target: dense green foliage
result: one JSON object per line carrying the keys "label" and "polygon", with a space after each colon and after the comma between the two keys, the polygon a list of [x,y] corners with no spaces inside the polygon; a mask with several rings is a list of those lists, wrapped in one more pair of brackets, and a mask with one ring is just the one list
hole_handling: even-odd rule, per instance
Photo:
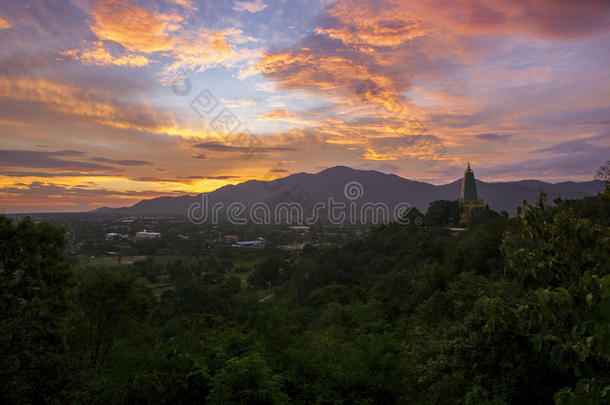
{"label": "dense green foliage", "polygon": [[68,311],[67,290],[73,285],[72,272],[63,259],[66,242],[62,232],[45,223],[35,224],[29,220],[25,220],[14,226],[7,218],[0,216],[0,382],[0,403],[20,402],[43,403],[60,395],[69,379],[67,346],[65,340],[66,332],[63,320]]}
{"label": "dense green foliage", "polygon": [[[580,404],[610,403],[610,200],[598,196],[546,206],[543,195],[536,205],[525,204],[515,219],[486,209],[473,212],[463,233],[447,229],[459,221],[455,202],[434,202],[421,225],[385,225],[370,230],[364,237],[340,247],[307,246],[297,253],[268,249],[245,252],[258,255],[251,266],[221,252],[188,260],[177,259],[161,264],[151,258],[120,267],[84,266],[73,277],[63,258],[64,241],[61,231],[48,225],[0,220],[0,269],[2,361],[2,402],[123,403],[228,403],[489,404],[535,403]],[[148,283],[161,281],[170,286],[155,298]]]}

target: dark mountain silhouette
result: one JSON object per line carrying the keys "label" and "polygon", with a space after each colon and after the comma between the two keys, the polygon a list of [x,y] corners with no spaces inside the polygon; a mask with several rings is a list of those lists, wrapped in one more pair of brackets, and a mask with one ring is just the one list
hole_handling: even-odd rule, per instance
{"label": "dark mountain silhouette", "polygon": [[[371,202],[382,202],[392,207],[401,202],[407,202],[422,211],[426,210],[430,202],[437,200],[454,200],[459,197],[462,180],[438,186],[372,170],[358,170],[343,166],[336,166],[315,174],[299,173],[271,181],[252,180],[240,184],[225,186],[207,194],[209,205],[221,202],[226,206],[234,202],[239,202],[248,207],[257,202],[263,202],[273,206],[280,202],[298,202],[309,207],[319,201],[326,202],[330,196],[340,202],[349,202],[344,193],[345,185],[353,180],[362,186],[363,195],[354,201],[358,203]],[[495,211],[506,211],[512,215],[523,198],[530,202],[537,199],[541,190],[546,192],[551,203],[556,198],[577,199],[603,192],[603,183],[598,181],[550,183],[534,180],[490,183],[477,180],[478,196]],[[192,203],[201,201],[201,195],[193,196],[186,195],[178,197],[162,197],[141,201],[130,207],[118,208],[100,208],[93,212],[123,215],[159,215],[184,216]]]}

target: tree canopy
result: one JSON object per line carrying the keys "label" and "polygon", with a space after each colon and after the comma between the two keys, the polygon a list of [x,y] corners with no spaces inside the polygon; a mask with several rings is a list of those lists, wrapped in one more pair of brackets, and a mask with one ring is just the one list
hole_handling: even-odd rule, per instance
{"label": "tree canopy", "polygon": [[37,224],[27,219],[17,223],[0,216],[0,317],[2,402],[7,403],[249,403],[501,404],[524,403],[589,404],[610,403],[610,202],[602,196],[549,204],[543,196],[532,204],[525,202],[514,219],[483,208],[469,218],[466,231],[448,229],[459,221],[457,202],[441,201],[433,203],[422,221],[384,224],[341,246],[309,245],[298,251],[272,249],[210,251],[195,257],[173,257],[165,261],[152,256],[131,264],[106,265],[79,263],[73,272],[67,264],[65,232],[46,223]]}

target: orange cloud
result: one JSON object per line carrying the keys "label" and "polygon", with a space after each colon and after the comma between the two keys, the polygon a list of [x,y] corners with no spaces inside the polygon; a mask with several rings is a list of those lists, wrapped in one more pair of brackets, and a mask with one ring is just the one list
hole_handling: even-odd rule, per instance
{"label": "orange cloud", "polygon": [[300,90],[326,92],[365,102],[392,103],[398,99],[398,85],[391,77],[378,73],[365,62],[359,62],[358,59],[340,55],[326,54],[306,48],[301,48],[294,52],[284,52],[265,55],[259,62],[257,67],[258,71],[273,81],[281,90]]}
{"label": "orange cloud", "polygon": [[[472,42],[471,37],[485,35],[514,35],[550,38],[578,38],[610,31],[610,3],[606,0],[587,0],[580,2],[541,0],[526,2],[515,2],[511,0],[491,0],[483,3],[477,0],[434,0],[419,2],[406,2],[402,0],[339,0],[331,3],[321,15],[315,32],[291,48],[268,52],[256,66],[256,72],[261,73],[281,90],[299,90],[326,97],[333,97],[342,104],[377,104],[383,109],[391,112],[408,108],[406,94],[417,80],[434,80],[438,88],[449,89],[453,97],[468,90],[458,88],[463,82],[450,75],[468,68],[479,59],[490,53],[489,44]],[[529,76],[542,77],[537,73],[525,72]]]}
{"label": "orange cloud", "polygon": [[7,29],[12,27],[13,25],[6,19],[1,16],[0,17],[0,29]]}
{"label": "orange cloud", "polygon": [[[247,49],[236,50],[232,47],[231,42],[240,44],[254,39],[248,37],[244,37],[239,29],[214,30],[200,28],[193,30],[183,16],[177,14],[154,12],[142,7],[117,0],[97,0],[91,10],[92,21],[91,28],[99,40],[81,49],[73,49],[62,52],[84,63],[103,65],[120,65],[134,67],[146,66],[151,59],[162,60],[165,66],[162,71],[162,82],[168,84],[177,73],[189,70],[202,70],[221,64],[231,66],[240,61],[258,56],[259,51]],[[123,54],[117,56],[110,53],[105,45],[109,41],[120,45],[124,50]],[[180,0],[179,4],[188,8],[191,2]]]}
{"label": "orange cloud", "polygon": [[296,124],[311,124],[318,121],[308,118],[311,116],[320,115],[315,113],[307,112],[296,112],[287,110],[280,108],[276,108],[264,114],[258,118],[261,121],[281,121],[290,122]]}
{"label": "orange cloud", "polygon": [[180,72],[187,69],[204,70],[215,65],[224,64],[230,65],[241,58],[245,58],[247,53],[238,53],[232,49],[231,44],[228,37],[232,35],[239,35],[240,31],[234,30],[229,30],[225,31],[204,31],[200,32],[189,39],[185,39],[180,37],[175,37],[173,49],[168,55],[174,61],[165,68],[164,73],[169,76],[173,76],[176,72]]}
{"label": "orange cloud", "polygon": [[397,160],[403,158],[412,158],[433,161],[439,159],[446,159],[445,154],[446,150],[437,137],[429,135],[404,135],[406,136],[391,138],[376,138],[369,141],[362,157],[367,160]]}
{"label": "orange cloud", "polygon": [[120,44],[129,51],[134,52],[152,53],[162,51],[168,51],[173,48],[175,40],[170,33],[177,30],[182,19],[179,15],[155,13],[149,12],[147,9],[116,0],[101,0],[94,3],[92,12],[93,22],[91,28],[98,38],[105,40],[110,40]]}
{"label": "orange cloud", "polygon": [[206,133],[201,128],[184,126],[178,124],[167,112],[163,112],[144,105],[129,105],[112,100],[111,94],[101,89],[97,89],[93,92],[89,89],[82,89],[72,84],[65,83],[55,79],[0,75],[0,98],[39,103],[45,105],[47,109],[82,120],[116,128],[165,134],[173,136],[199,137]]}
{"label": "orange cloud", "polygon": [[187,193],[179,190],[153,190],[143,189],[139,190],[124,188],[120,190],[115,190],[83,183],[64,184],[60,183],[51,183],[33,180],[26,184],[22,181],[17,185],[0,183],[0,203],[10,212],[60,211],[80,211],[89,210],[101,206],[124,206],[133,204],[142,199],[153,198],[165,195],[183,195]]}
{"label": "orange cloud", "polygon": [[[315,32],[290,48],[270,51],[261,58],[254,71],[262,74],[278,89],[304,92],[314,99],[332,100],[340,108],[331,111],[312,129],[324,137],[327,144],[339,145],[356,152],[365,160],[396,160],[407,158],[450,161],[467,156],[466,147],[474,155],[483,153],[480,140],[473,138],[472,133],[493,133],[494,125],[515,131],[524,131],[521,119],[532,114],[529,108],[505,108],[497,103],[509,104],[492,91],[500,83],[516,86],[523,85],[523,80],[537,80],[536,84],[547,83],[559,74],[537,66],[529,70],[511,69],[508,73],[494,66],[493,71],[478,71],[472,66],[492,53],[490,47],[503,43],[500,36],[506,34],[549,39],[577,38],[591,36],[610,30],[610,4],[605,0],[585,0],[582,8],[576,2],[542,0],[527,2],[492,0],[484,3],[476,0],[456,1],[433,0],[422,2],[406,2],[402,0],[339,0],[330,3],[328,8],[319,16]],[[261,120],[281,119],[290,120],[295,119],[295,113],[277,108],[263,116]],[[419,142],[402,142],[404,136],[419,136]],[[497,157],[486,148],[489,158]],[[445,151],[446,146],[454,149],[451,154]],[[490,38],[494,35],[498,36],[495,44]],[[511,105],[524,105],[522,101]],[[496,77],[503,74],[510,77]]]}
{"label": "orange cloud", "polygon": [[233,99],[221,98],[221,101],[228,107],[248,107],[252,106],[257,105],[257,101],[250,99],[236,99],[238,98]]}
{"label": "orange cloud", "polygon": [[408,40],[412,40],[427,34],[415,15],[408,12],[402,7],[382,2],[365,2],[354,0],[336,2],[328,11],[328,14],[342,23],[334,27],[317,27],[316,32],[321,35],[325,35],[331,38],[341,40],[345,45],[357,47],[361,51],[367,53],[374,53],[376,47],[396,46]]}
{"label": "orange cloud", "polygon": [[261,115],[260,120],[274,120],[291,119],[297,117],[297,113],[283,109],[278,108],[268,112],[262,116]]}
{"label": "orange cloud", "polygon": [[103,42],[99,41],[95,41],[91,47],[81,50],[76,49],[60,52],[60,54],[69,56],[86,64],[106,65],[104,66],[112,65],[136,67],[146,66],[150,61],[144,56],[137,54],[127,54],[119,56],[113,56],[104,46]]}
{"label": "orange cloud", "polygon": [[172,0],[174,3],[179,5],[187,9],[193,10],[197,10],[197,8],[195,4],[194,5],[193,0]]}

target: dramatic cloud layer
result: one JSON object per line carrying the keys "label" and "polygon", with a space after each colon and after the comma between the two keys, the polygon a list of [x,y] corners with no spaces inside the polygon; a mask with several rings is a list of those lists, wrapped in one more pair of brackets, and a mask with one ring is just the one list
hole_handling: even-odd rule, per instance
{"label": "dramatic cloud layer", "polygon": [[536,178],[547,180],[589,180],[610,153],[610,3],[606,0],[439,0],[417,1],[391,0],[230,0],[223,2],[180,0],[57,0],[53,2],[6,0],[0,6],[0,87],[0,208],[6,211],[85,210],[105,205],[124,206],[143,198],[201,192],[250,179],[270,179],[301,171],[315,171],[338,164],[387,171],[409,178],[442,183],[459,178],[467,160],[473,164],[478,177],[489,180]]}

